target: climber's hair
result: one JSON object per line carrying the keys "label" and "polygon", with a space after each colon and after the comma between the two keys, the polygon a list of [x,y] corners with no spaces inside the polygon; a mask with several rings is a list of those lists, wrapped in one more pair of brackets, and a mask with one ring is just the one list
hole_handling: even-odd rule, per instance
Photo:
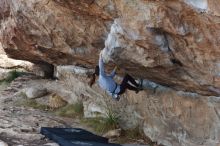
{"label": "climber's hair", "polygon": [[99,76],[99,66],[96,66],[95,69],[94,73],[92,75],[91,79],[89,83],[89,85],[91,88],[94,83],[96,79],[96,75]]}

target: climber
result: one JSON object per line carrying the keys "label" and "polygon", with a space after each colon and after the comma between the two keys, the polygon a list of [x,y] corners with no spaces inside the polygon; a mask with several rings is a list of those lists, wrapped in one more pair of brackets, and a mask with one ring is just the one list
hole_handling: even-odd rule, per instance
{"label": "climber", "polygon": [[113,99],[117,100],[121,99],[120,98],[119,94],[120,95],[124,93],[125,93],[126,89],[132,90],[136,92],[137,94],[141,89],[142,91],[142,80],[140,80],[140,84],[136,83],[135,79],[133,79],[130,75],[126,74],[123,79],[120,85],[117,84],[113,79],[116,73],[116,71],[117,67],[115,67],[111,74],[107,75],[104,70],[104,64],[101,53],[100,55],[99,60],[99,66],[96,66],[95,71],[93,74],[92,78],[89,83],[90,87],[94,84],[97,75],[98,77],[99,75],[99,85],[102,89],[106,90],[109,94],[110,95],[111,95]]}

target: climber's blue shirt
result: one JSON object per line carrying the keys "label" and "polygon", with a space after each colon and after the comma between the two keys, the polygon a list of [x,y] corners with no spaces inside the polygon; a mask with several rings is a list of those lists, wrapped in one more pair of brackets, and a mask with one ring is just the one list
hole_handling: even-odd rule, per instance
{"label": "climber's blue shirt", "polygon": [[114,97],[116,95],[120,92],[120,86],[118,85],[117,84],[114,80],[113,77],[114,79],[115,74],[115,70],[112,71],[111,74],[107,75],[104,70],[104,63],[102,58],[100,54],[99,63],[99,81],[98,79],[99,85],[100,87],[108,92],[108,94],[109,94]]}

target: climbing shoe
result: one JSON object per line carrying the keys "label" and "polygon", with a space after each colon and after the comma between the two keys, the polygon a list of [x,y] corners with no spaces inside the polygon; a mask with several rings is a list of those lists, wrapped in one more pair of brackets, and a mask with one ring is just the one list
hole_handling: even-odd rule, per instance
{"label": "climbing shoe", "polygon": [[143,90],[143,79],[139,79],[139,86],[138,87],[139,91],[142,90]]}
{"label": "climbing shoe", "polygon": [[116,94],[114,94],[114,96],[112,98],[117,101],[121,100],[120,99],[120,96]]}

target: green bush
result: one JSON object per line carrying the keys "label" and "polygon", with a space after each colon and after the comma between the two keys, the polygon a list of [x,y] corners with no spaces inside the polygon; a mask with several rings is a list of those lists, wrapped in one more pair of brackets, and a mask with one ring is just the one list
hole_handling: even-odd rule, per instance
{"label": "green bush", "polygon": [[17,100],[16,105],[21,106],[27,107],[31,107],[35,109],[46,110],[48,110],[48,106],[46,105],[39,104],[35,99],[23,99],[18,101]]}
{"label": "green bush", "polygon": [[5,79],[2,80],[3,83],[4,81],[10,83],[11,82],[18,77],[23,75],[26,73],[15,70],[12,70],[14,71],[10,71]]}
{"label": "green bush", "polygon": [[100,134],[104,134],[106,132],[110,130],[114,130],[114,129],[118,128],[119,124],[118,126],[118,122],[119,118],[118,115],[111,110],[108,110],[107,115],[106,113],[106,117],[102,117],[90,118],[83,119],[80,121],[88,126],[93,128],[96,132]]}
{"label": "green bush", "polygon": [[104,118],[104,122],[106,126],[107,131],[108,130],[112,129],[116,129],[118,126],[118,124],[119,116],[111,110],[108,110],[106,117]]}
{"label": "green bush", "polygon": [[0,81],[0,92],[6,89],[9,85],[10,84],[4,81]]}
{"label": "green bush", "polygon": [[0,91],[2,91],[7,88],[14,79],[20,76],[24,75],[24,73],[23,72],[19,72],[15,70],[11,71],[10,71],[5,79],[0,80]]}

